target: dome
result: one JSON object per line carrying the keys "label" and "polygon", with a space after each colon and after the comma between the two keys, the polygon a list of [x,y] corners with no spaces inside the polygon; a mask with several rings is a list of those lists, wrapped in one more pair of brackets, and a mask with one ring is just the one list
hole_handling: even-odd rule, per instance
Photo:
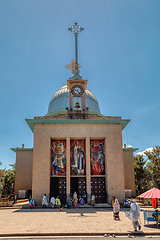
{"label": "dome", "polygon": [[[49,104],[48,111],[47,115],[48,114],[58,111],[66,111],[67,106],[69,109],[69,90],[67,90],[67,85],[66,85],[62,87],[53,95],[53,96]],[[96,98],[93,94],[89,89],[86,89],[85,92],[85,107],[88,107],[90,112],[91,111],[96,113],[100,113],[100,110],[98,102]],[[76,104],[76,102],[79,102],[81,105],[81,101],[80,97],[73,97],[73,106],[77,105]]]}

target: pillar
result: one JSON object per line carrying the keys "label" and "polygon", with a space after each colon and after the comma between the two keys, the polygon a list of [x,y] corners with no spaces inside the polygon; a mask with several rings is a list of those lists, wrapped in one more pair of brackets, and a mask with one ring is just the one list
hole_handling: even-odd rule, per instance
{"label": "pillar", "polygon": [[108,201],[108,189],[107,184],[108,186],[107,179],[107,141],[105,137],[104,141],[104,145],[105,159],[105,184],[106,198],[107,203]]}
{"label": "pillar", "polygon": [[70,195],[70,137],[67,137],[66,140],[66,199],[67,197],[67,200]]}
{"label": "pillar", "polygon": [[91,176],[90,161],[90,139],[88,136],[86,139],[86,182],[87,198],[87,203],[90,204],[91,198]]}

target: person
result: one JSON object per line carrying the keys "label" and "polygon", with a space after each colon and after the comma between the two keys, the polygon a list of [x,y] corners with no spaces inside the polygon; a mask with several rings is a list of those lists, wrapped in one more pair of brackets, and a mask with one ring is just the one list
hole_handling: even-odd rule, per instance
{"label": "person", "polygon": [[42,207],[46,207],[50,204],[47,202],[47,198],[45,193],[42,199]]}
{"label": "person", "polygon": [[69,198],[67,200],[67,208],[71,208],[72,206],[72,199],[70,195]]}
{"label": "person", "polygon": [[66,203],[66,197],[67,196],[63,195],[61,200],[61,204],[63,208],[64,207]]}
{"label": "person", "polygon": [[112,200],[112,207],[113,207],[115,199],[117,198],[113,195]]}
{"label": "person", "polygon": [[153,214],[152,215],[153,217],[156,221],[157,228],[158,226],[159,221],[160,223],[160,212],[157,208]]}
{"label": "person", "polygon": [[31,208],[35,207],[35,202],[33,198],[32,198],[29,203]]}
{"label": "person", "polygon": [[84,192],[83,197],[85,204],[86,202],[87,197],[85,192]]}
{"label": "person", "polygon": [[119,215],[120,206],[118,200],[119,199],[115,199],[113,206],[113,214],[114,220],[117,220],[115,219],[120,220]]}
{"label": "person", "polygon": [[132,222],[134,229],[134,231],[137,231],[137,227],[140,231],[141,227],[141,226],[139,222],[138,221],[138,220],[140,216],[140,208],[138,204],[136,203],[134,199],[132,199],[131,208],[129,212],[127,213],[126,214],[126,215]]}
{"label": "person", "polygon": [[79,199],[80,205],[84,205],[85,203],[83,198],[81,198]]}
{"label": "person", "polygon": [[93,194],[91,198],[91,204],[94,208],[95,204],[95,195]]}
{"label": "person", "polygon": [[75,208],[78,206],[78,200],[76,191],[75,190],[73,197],[73,204]]}
{"label": "person", "polygon": [[55,201],[55,204],[57,208],[60,208],[61,204],[61,202],[59,198],[59,197],[58,195]]}
{"label": "person", "polygon": [[129,199],[126,199],[123,203],[123,207],[127,208],[130,207],[130,203]]}
{"label": "person", "polygon": [[53,197],[51,197],[50,203],[53,209],[55,206],[55,198]]}

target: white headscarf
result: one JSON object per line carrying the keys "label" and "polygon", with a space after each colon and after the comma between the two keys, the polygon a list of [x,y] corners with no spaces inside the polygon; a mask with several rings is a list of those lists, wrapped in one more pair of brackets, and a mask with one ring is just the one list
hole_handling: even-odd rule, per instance
{"label": "white headscarf", "polygon": [[113,206],[113,211],[114,213],[119,212],[120,208],[120,206],[118,200],[119,199],[115,199]]}
{"label": "white headscarf", "polygon": [[132,221],[137,221],[139,219],[140,215],[140,209],[139,205],[135,202],[132,202],[130,211],[127,213],[126,214],[127,217]]}

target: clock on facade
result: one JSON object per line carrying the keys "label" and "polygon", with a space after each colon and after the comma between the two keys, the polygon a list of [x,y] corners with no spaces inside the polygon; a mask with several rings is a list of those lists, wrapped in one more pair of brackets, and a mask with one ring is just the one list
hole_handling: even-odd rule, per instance
{"label": "clock on facade", "polygon": [[80,85],[74,85],[71,89],[71,93],[76,97],[77,97],[81,96],[84,92],[84,90],[82,86]]}

